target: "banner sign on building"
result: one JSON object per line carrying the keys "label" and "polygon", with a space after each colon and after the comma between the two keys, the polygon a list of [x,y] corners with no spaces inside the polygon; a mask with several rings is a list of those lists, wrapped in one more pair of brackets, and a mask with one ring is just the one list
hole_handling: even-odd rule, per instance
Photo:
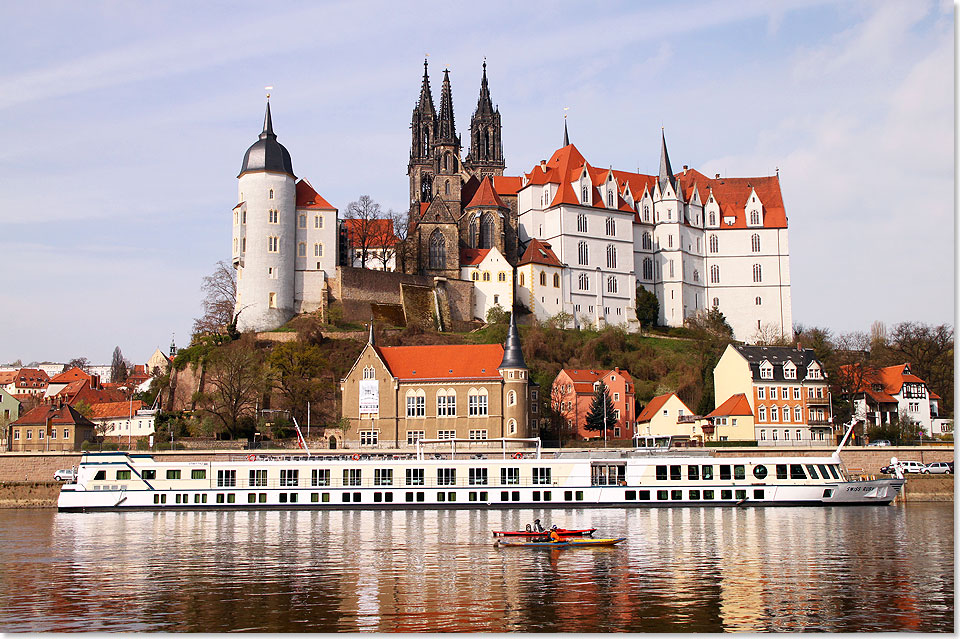
{"label": "banner sign on building", "polygon": [[359,414],[377,414],[379,411],[379,384],[377,379],[367,379],[359,381]]}

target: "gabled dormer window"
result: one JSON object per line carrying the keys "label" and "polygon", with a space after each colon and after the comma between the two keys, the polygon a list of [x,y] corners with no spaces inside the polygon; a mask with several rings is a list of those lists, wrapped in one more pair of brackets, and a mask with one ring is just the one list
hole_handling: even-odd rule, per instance
{"label": "gabled dormer window", "polygon": [[773,368],[772,364],[768,361],[764,360],[760,365],[760,379],[773,379]]}
{"label": "gabled dormer window", "polygon": [[788,362],[783,366],[784,378],[787,379],[796,379],[796,366],[792,362]]}
{"label": "gabled dormer window", "polygon": [[807,374],[808,379],[822,379],[821,371],[819,367],[814,362],[808,367]]}

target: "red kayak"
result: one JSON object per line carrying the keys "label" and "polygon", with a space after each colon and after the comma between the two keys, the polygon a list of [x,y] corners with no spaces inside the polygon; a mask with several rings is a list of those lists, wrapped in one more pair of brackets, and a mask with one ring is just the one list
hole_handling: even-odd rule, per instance
{"label": "red kayak", "polygon": [[[550,534],[550,530],[546,530],[542,532],[530,531],[493,531],[493,537],[542,537]],[[562,537],[574,537],[591,536],[596,530],[596,528],[584,529],[565,529],[559,528],[555,531]]]}

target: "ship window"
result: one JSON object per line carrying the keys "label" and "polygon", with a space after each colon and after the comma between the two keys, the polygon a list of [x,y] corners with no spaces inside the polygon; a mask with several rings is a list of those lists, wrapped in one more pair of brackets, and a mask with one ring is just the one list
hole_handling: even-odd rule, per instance
{"label": "ship window", "polygon": [[519,485],[519,468],[501,468],[501,485]]}
{"label": "ship window", "polygon": [[247,497],[248,499],[248,503],[252,503],[250,504],[256,503],[257,494],[255,493],[248,493]]}
{"label": "ship window", "polygon": [[131,470],[117,470],[116,473],[116,480],[127,480],[131,479]]}
{"label": "ship window", "polygon": [[727,480],[731,479],[731,469],[730,465],[719,465],[719,478],[722,480]]}
{"label": "ship window", "polygon": [[806,479],[806,475],[801,464],[790,464],[790,479]]}
{"label": "ship window", "polygon": [[704,490],[703,493],[703,499],[706,500],[713,500],[714,498],[714,491],[712,490]]}
{"label": "ship window", "polygon": [[739,489],[735,491],[735,498],[739,500],[743,500],[747,499],[746,489]]}
{"label": "ship window", "polygon": [[815,469],[813,465],[809,464],[805,466],[808,474],[811,479],[817,479],[819,478]]}
{"label": "ship window", "polygon": [[677,481],[681,480],[681,466],[677,465],[670,465],[670,479],[673,481]]}
{"label": "ship window", "polygon": [[822,464],[818,464],[817,467],[818,468],[820,472],[820,476],[825,479],[829,479],[828,471],[827,470],[826,466]]}
{"label": "ship window", "polygon": [[424,485],[424,476],[425,474],[424,469],[406,469],[405,473],[406,475],[406,485]]}
{"label": "ship window", "polygon": [[732,499],[732,491],[730,490],[721,490],[721,497],[719,497],[723,500],[728,500]]}
{"label": "ship window", "polygon": [[668,491],[666,490],[658,490],[657,493],[657,499],[660,500],[667,500],[668,498]]}
{"label": "ship window", "polygon": [[699,480],[699,467],[695,465],[690,465],[692,466],[688,466],[688,480]]}
{"label": "ship window", "polygon": [[702,479],[708,481],[713,480],[713,465],[703,465],[701,468],[701,473]]}
{"label": "ship window", "polygon": [[745,465],[734,465],[734,480],[740,480],[745,479]]}
{"label": "ship window", "polygon": [[650,491],[648,490],[640,490],[638,494],[638,499],[647,501],[650,500]]}
{"label": "ship window", "polygon": [[690,490],[689,493],[689,499],[692,500],[700,500],[700,490]]}
{"label": "ship window", "polygon": [[681,490],[672,490],[671,493],[671,500],[682,500],[683,498],[683,491]]}
{"label": "ship window", "polygon": [[777,464],[776,469],[777,479],[787,479],[787,466],[784,464]]}
{"label": "ship window", "polygon": [[181,471],[179,470],[166,470],[166,479],[180,479]]}
{"label": "ship window", "polygon": [[830,472],[834,479],[840,479],[840,475],[838,473],[836,469],[836,465],[829,465],[828,468]]}
{"label": "ship window", "polygon": [[754,476],[758,479],[765,479],[767,475],[767,468],[763,465],[758,465],[754,467],[753,472]]}
{"label": "ship window", "polygon": [[660,481],[665,481],[667,478],[667,467],[664,465],[657,465],[656,468],[656,479]]}
{"label": "ship window", "polygon": [[757,500],[763,500],[765,497],[765,493],[763,489],[754,489],[753,494],[753,498]]}
{"label": "ship window", "polygon": [[156,477],[156,470],[146,470],[142,471],[142,478],[145,480],[151,479],[155,479]]}

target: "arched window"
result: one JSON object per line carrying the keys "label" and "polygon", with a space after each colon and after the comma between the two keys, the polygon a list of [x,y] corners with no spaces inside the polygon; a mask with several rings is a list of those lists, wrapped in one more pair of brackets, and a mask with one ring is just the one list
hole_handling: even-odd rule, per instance
{"label": "arched window", "polygon": [[556,288],[560,288],[560,277],[559,273],[555,273],[553,276],[553,286]]}
{"label": "arched window", "polygon": [[428,202],[432,200],[432,177],[428,174],[424,174],[421,178],[421,187],[420,202]]}
{"label": "arched window", "polygon": [[709,238],[709,249],[711,253],[718,253],[718,239],[716,235],[711,235]]}
{"label": "arched window", "polygon": [[486,416],[489,414],[488,407],[488,394],[485,388],[476,389],[472,387],[468,392],[468,417]]}
{"label": "arched window", "polygon": [[762,302],[761,297],[759,297],[759,296],[755,298],[755,305],[760,306]]}
{"label": "arched window", "polygon": [[368,366],[363,368],[363,379],[375,379],[375,368],[372,366]]}
{"label": "arched window", "polygon": [[763,422],[767,422],[766,407],[761,405],[758,412],[759,413],[758,417],[758,421]]}
{"label": "arched window", "polygon": [[515,434],[517,429],[517,423],[515,419],[510,419],[508,422],[508,428],[509,434]]}
{"label": "arched window", "polygon": [[582,188],[582,203],[584,204],[588,204],[589,202],[589,188],[587,185],[583,185]]}
{"label": "arched window", "polygon": [[645,222],[649,222],[650,220],[650,210],[648,205],[643,206],[643,221]]}
{"label": "arched window", "polygon": [[699,271],[696,269],[694,269],[693,274],[693,281],[695,282],[699,282]]}
{"label": "arched window", "polygon": [[540,274],[540,285],[542,286],[546,286],[547,284],[547,279],[546,272],[542,271]]}
{"label": "arched window", "polygon": [[508,392],[507,401],[508,406],[512,406],[516,405],[517,397],[516,392],[512,390]]}
{"label": "arched window", "polygon": [[427,157],[429,153],[429,128],[424,127],[422,131],[422,136],[421,157]]}
{"label": "arched window", "polygon": [[649,232],[644,232],[642,236],[642,248],[648,250],[652,248],[652,240],[651,236]]}
{"label": "arched window", "polygon": [[268,198],[272,200],[273,198],[274,200],[274,191],[273,189],[269,189],[269,191]]}
{"label": "arched window", "polygon": [[751,237],[751,250],[756,253],[760,252],[760,236],[757,234],[753,234]]}
{"label": "arched window", "polygon": [[760,264],[753,264],[753,282],[758,283],[762,281],[762,270]]}
{"label": "arched window", "polygon": [[479,235],[478,234],[478,223],[476,217],[470,221],[469,228],[469,246],[472,248],[478,248]]}
{"label": "arched window", "polygon": [[610,209],[614,207],[614,194],[612,189],[608,189],[607,194],[607,205]]}
{"label": "arched window", "polygon": [[712,211],[709,214],[709,225],[712,226],[716,226],[716,213]]}
{"label": "arched window", "polygon": [[759,211],[753,209],[750,213],[750,225],[760,225],[760,216]]}
{"label": "arched window", "polygon": [[718,308],[719,306],[719,299],[715,297],[714,299],[713,297],[713,308]]}
{"label": "arched window", "polygon": [[618,287],[617,278],[613,276],[609,276],[607,280],[607,293],[618,293]]}
{"label": "arched window", "polygon": [[446,264],[445,245],[445,238],[438,228],[431,236],[429,244],[429,268],[435,270],[444,268]]}
{"label": "arched window", "polygon": [[606,223],[606,235],[611,236],[615,236],[616,232],[615,224],[615,220],[612,218],[607,218]]}
{"label": "arched window", "polygon": [[299,228],[305,229],[307,225],[307,218],[305,214],[301,214],[300,213],[298,222],[299,224]]}
{"label": "arched window", "polygon": [[617,258],[616,247],[612,245],[608,245],[606,248],[606,254],[607,268],[616,268],[617,264]]}
{"label": "arched window", "polygon": [[449,195],[450,193],[450,182],[451,181],[447,180],[445,182],[445,195]]}
{"label": "arched window", "polygon": [[718,265],[712,265],[710,269],[710,281],[714,284],[719,283],[720,279],[720,270]]}
{"label": "arched window", "polygon": [[648,281],[653,279],[653,262],[651,258],[644,258],[642,268],[643,279],[648,280]]}
{"label": "arched window", "polygon": [[302,242],[298,243],[298,257],[306,257],[306,243]]}
{"label": "arched window", "polygon": [[588,229],[587,224],[587,218],[585,214],[579,214],[577,218],[577,231],[581,233],[586,233]]}
{"label": "arched window", "polygon": [[518,285],[522,287],[525,286],[525,276],[523,272],[518,273]]}
{"label": "arched window", "polygon": [[589,260],[589,252],[587,243],[585,241],[581,241],[578,245],[578,263],[581,265],[587,265]]}
{"label": "arched window", "polygon": [[493,216],[489,213],[484,213],[481,219],[480,226],[480,241],[479,248],[484,249],[494,248],[494,242],[495,226]]}
{"label": "arched window", "polygon": [[472,274],[472,280],[475,281],[479,281],[479,273],[478,271],[474,271]]}
{"label": "arched window", "polygon": [[770,406],[770,422],[779,422],[779,410],[777,406]]}
{"label": "arched window", "polygon": [[489,281],[490,281],[490,273],[486,271],[484,271],[482,276],[482,280],[486,282]]}
{"label": "arched window", "polygon": [[506,273],[502,271],[498,273],[498,281],[501,282],[506,282]]}
{"label": "arched window", "polygon": [[589,276],[586,274],[580,274],[578,278],[579,290],[584,291],[589,291]]}

